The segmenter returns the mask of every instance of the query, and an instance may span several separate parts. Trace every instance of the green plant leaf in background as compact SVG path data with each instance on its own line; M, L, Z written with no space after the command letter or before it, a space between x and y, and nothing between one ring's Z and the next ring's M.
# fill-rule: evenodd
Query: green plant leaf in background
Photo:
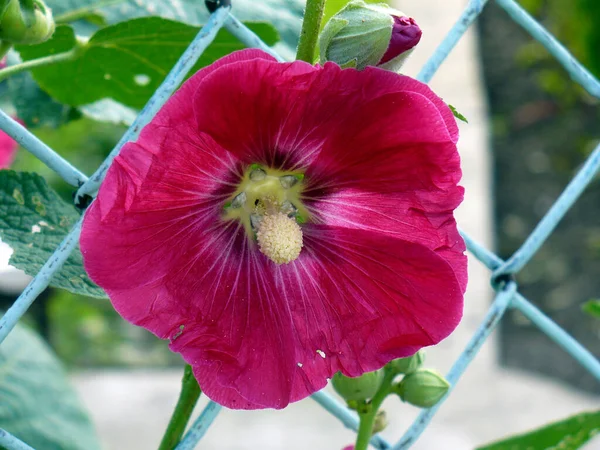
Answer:
M56 128L48 126L38 127L31 131L41 140L84 173L91 173L96 170L125 132L126 127L105 121L101 122L85 117L76 120L72 120ZM73 187L65 183L59 175L30 153L24 150L19 150L11 169L18 171L34 172L42 176L50 187L54 190L68 203L72 203Z
M100 445L94 429L74 390L70 385L65 371L45 343L30 330L18 324L0 347L0 427L5 429L34 448L41 450L100 450Z
M477 450L548 450L552 449L569 450L574 450L579 449L593 437L600 432L600 411L592 412L582 413L561 421L553 423L533 431L513 437L478 448Z
M583 312L584 312L589 315L596 318L600 318L600 300L596 299L592 299L583 304L582 307Z
M111 99L103 99L81 107L80 110L85 116L90 118L99 122L106 122L120 125L131 126L137 115L137 111L127 107Z
M453 114L455 118L466 123L468 123L468 121L466 117L462 114L452 105L448 104L449 109L450 109Z
M62 104L52 99L48 94L41 90L29 72L22 72L12 76L6 81L7 89L3 92L2 97L12 103L15 109L16 116L24 122L26 127L29 128L48 125L46 126L56 127L70 120L76 113L72 107ZM8 61L9 65L20 63L22 61L13 53L9 54Z
M73 206L63 201L54 191L49 188L44 179L35 173L17 172L10 170L0 170L0 238L14 250L9 263L31 275L36 275L80 216ZM105 293L89 279L83 267L81 251L77 248L67 260L62 269L52 278L51 285L78 294L102 298L106 297Z
M156 15L194 25L205 23L209 15L203 3L195 0L177 0L171 1L153 0L49 0L45 2L51 7L59 23L66 23L76 20L74 24L77 33L88 36L94 33L100 27L137 17ZM3 96L15 105L17 116L24 120L28 128L32 128L45 125L56 127L77 117L77 111L54 100L40 89L29 73L22 73L8 79L9 92ZM235 0L233 8L233 12L238 19L248 21L261 21L268 17L281 36L281 40L274 47L284 58L293 59L297 43L305 0L266 0L259 2L252 0ZM83 115L102 121L111 121L123 114L123 109L113 103L114 109L104 104L104 112L96 108L81 107L80 111ZM8 64L12 65L19 61L14 61L16 53L10 52Z
M43 89L60 102L74 106L85 105L108 97L133 108L143 107L200 29L183 23L156 17L146 17L132 20L101 29L93 35L75 60L62 62L32 70L33 77ZM62 25L57 28L53 37L45 43L34 46L21 46L17 48L24 61L69 51L76 46L76 37L71 26ZM221 30L214 41L202 55L195 69L208 65L223 56L244 47L239 41L225 30ZM278 38L276 31L271 25L264 23L248 24L267 44L274 44Z
M87 21L90 13L100 16L110 24L133 18L147 16L159 16L193 25L199 25L205 23L209 15L203 1L194 0L49 0L45 2L52 8L55 16L59 21L71 17L84 17ZM282 41L274 47L285 59L293 59L299 36L305 0L234 0L232 10L236 18L243 21L263 21L267 18L280 34Z

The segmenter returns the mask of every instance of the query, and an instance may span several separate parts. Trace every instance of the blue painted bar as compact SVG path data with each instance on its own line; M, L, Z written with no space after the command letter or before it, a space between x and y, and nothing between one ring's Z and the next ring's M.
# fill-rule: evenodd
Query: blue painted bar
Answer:
M582 64L578 62L562 44L555 38L537 21L533 18L517 3L513 0L496 0L499 5L510 15L513 20L524 28L533 38L541 43L563 66L567 71L573 80L579 84L589 93L593 96L600 98L600 83Z
M183 81L188 73L193 67L201 55L214 39L220 29L229 18L229 8L219 8L211 14L206 24L202 28L162 83L149 100L143 109L106 159L86 183L79 188L75 199L80 200L85 195L95 195L109 167L113 160L127 142L136 140L143 127L149 123Z
M34 449L20 440L9 433L5 429L0 428L0 446L8 450L34 450Z
M323 390L312 394L311 398L314 400L326 410L340 420L345 427L354 431L358 431L359 421L357 414L348 409L345 405L340 402ZM370 444L377 449L386 450L390 448L390 444L380 436L377 434L371 438Z
M524 267L531 259L547 239L567 212L577 200L600 169L600 145L598 145L574 178L570 182L546 214L538 224L522 245L494 274L495 277L501 274L512 274L516 273Z
M286 61L271 48L267 45L253 32L230 13L224 25L224 26L228 31L245 45L250 48L258 48L268 53L280 62Z
M460 17L423 67L416 78L425 83L429 83L433 76L467 30L482 11L488 0L470 0Z
M520 294L518 292L512 302L511 306L520 311L551 339L566 351L600 382L600 362L586 349L575 339Z
M3 341L40 293L49 285L51 279L60 269L77 245L79 241L82 219L80 219L73 227L50 258L48 259L39 272L27 286L21 294L0 320L0 343L4 342Z
M68 183L76 187L80 186L89 178L73 166L24 127L5 113L0 110L0 129L10 136L20 145L35 156L64 179Z
M491 270L494 270L501 266L505 262L492 252L484 247L473 239L468 234L461 230L459 230L461 235L465 241L468 250L480 261L487 267Z
M511 301L515 296L517 287L515 282L511 282L501 291L497 295L493 303L481 324L472 337L458 359L451 368L446 377L451 386L451 388L444 398L437 404L433 407L422 411L398 443L393 446L390 450L402 450L407 449L415 443L418 438L424 431L439 408L451 392L490 334L496 327L499 323L507 309Z
M219 413L222 409L222 406L212 401L211 400L190 428L181 441L174 450L193 450L208 430L208 429L214 421Z

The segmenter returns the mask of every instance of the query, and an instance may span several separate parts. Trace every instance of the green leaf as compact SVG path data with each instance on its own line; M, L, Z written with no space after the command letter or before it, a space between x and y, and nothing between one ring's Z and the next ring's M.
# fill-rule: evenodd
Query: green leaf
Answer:
M452 112L455 117L456 118L466 123L468 123L468 121L466 117L459 112L457 110L453 105L448 104L448 106Z
M105 99L86 105L79 108L83 115L99 122L107 122L122 125L131 126L137 115L137 111L136 111L110 99Z
M71 119L76 113L72 108L57 102L51 98L48 94L41 90L29 72L22 72L9 77L6 82L7 90L3 92L2 97L7 99L14 105L17 115L25 124L29 128L47 125L47 126L56 127ZM9 65L17 64L21 62L19 58L11 54L8 59Z
M74 61L66 61L32 70L33 77L43 89L60 102L74 106L89 104L107 97L134 108L142 108L198 32L199 28L173 21L156 17L129 20L100 30L93 35ZM76 46L76 38L71 26L61 25L50 40L37 46L21 46L17 48L24 60L29 60L68 51ZM225 30L220 30L215 40L202 55L194 69L208 65L225 55L243 48L242 44ZM257 23L248 25L269 45L277 41L277 33L270 24Z
M94 429L73 388L70 386L66 372L47 346L40 338L27 328L17 325L0 347L0 426L37 450L96 450L101 448Z
M580 448L594 436L600 432L600 411L592 412L582 413L561 421L553 423L539 429L478 448L477 450L548 450L552 449L569 450L575 450Z
M591 316L596 318L600 318L600 300L596 299L593 299L588 301L582 305L582 310L587 314Z
M107 22L111 24L132 18L155 15L194 25L205 23L208 17L208 12L203 1L193 0L49 0L45 2L51 7L56 18L60 20L62 15L77 13L83 17L90 12L96 13L101 12ZM298 41L305 2L305 0L234 0L232 10L236 18L243 21L263 21L268 20L278 31L283 41L274 47L284 58L293 59Z
M42 266L55 250L80 216L73 206L63 201L54 191L49 188L43 178L34 173L18 172L7 170L0 170L0 238L14 249L9 263L31 275L36 275ZM51 285L79 294L93 297L106 298L105 293L89 279L83 267L81 251L77 248L66 261L62 269L52 278Z

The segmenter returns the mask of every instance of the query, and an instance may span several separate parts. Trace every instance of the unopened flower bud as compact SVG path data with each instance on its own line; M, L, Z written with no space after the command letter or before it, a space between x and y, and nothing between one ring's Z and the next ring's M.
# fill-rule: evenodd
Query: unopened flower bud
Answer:
M400 397L404 401L418 407L429 408L433 406L444 397L450 386L443 376L433 370L427 369L420 369L405 376L396 387L395 391Z
M320 62L332 61L343 67L354 67L361 70L368 66L378 66L385 69L397 72L419 41L422 33L415 21L399 11L392 8L385 4L367 4L361 0L352 0L327 22L319 38Z
M423 351L419 351L412 356L404 358L400 358L392 361L386 365L397 374L407 374L415 371L420 368L423 363L425 359L425 355Z
M51 11L41 0L33 0L33 10L26 10L22 9L19 0L10 0L6 9L0 20L0 40L16 44L32 45L41 43L49 39L54 32L55 26Z
M383 370L379 370L372 372L368 372L358 377L352 378L346 376L338 372L332 377L332 385L338 394L347 401L361 401L369 399L373 397L381 385L384 375Z
M386 412L383 410L379 410L376 414L373 425L372 433L375 434L380 432L384 430L387 426L389 422L388 421Z

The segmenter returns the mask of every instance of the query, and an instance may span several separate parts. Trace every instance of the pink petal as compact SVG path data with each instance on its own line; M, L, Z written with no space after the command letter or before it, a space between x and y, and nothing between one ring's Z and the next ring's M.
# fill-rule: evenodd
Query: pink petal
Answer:
M296 357L302 366L298 366L292 400L300 399L325 386L325 380L338 371L352 377L380 368L392 359L412 355L420 348L438 343L453 331L462 316L462 288L453 275L453 268L438 254L420 245L376 233L352 229L311 225L305 228L305 250L296 263L277 267L281 286L295 286L283 292L290 307L298 340Z
M10 167L14 159L19 146L16 141L7 134L0 130L0 169L5 169ZM21 123L23 123L18 119L16 120Z
M86 270L106 289L128 289L159 281L175 267L181 267L186 258L198 258L194 250L200 248L210 249L214 246L231 240L231 230L224 226L220 217L224 203L233 192L239 179L234 176L240 170L225 151L206 135L196 136L193 141L177 129L148 126L145 142L127 144L111 166L98 197L85 214L81 242ZM146 148L159 148L165 139L169 140L169 158L161 158Z
M456 268L456 276L465 290L467 279L465 245L457 230L453 212L463 199L463 189L457 185L461 175L459 154L445 127L440 126L443 120L436 105L424 96L414 92L401 92L382 96L370 101L332 132L330 138L306 173L306 178L312 183L305 193L305 204L309 206L315 220L320 223L377 231L398 238L418 243L438 252ZM377 121L370 120L375 116L379 117Z
M172 350L181 352L187 362L193 365L201 387L209 398L229 407L248 409L270 407L281 408L324 387L328 379L338 370L352 377L379 368L391 359L410 355L420 348L437 343L452 331L460 319L462 308L461 288L452 275L452 268L438 255L418 245L363 231L312 226L306 232L306 250L295 264L275 266L249 246L239 253L228 251L209 254L210 260L196 260L183 277L178 274L166 281L165 298L155 303L151 321L143 324L146 328L161 327L171 313L181 314L183 330L171 330ZM187 303L179 302L179 311L160 312L162 307L176 303L169 295L189 298ZM133 297L123 298L123 292L109 292L116 305L129 303Z
M383 232L400 233L399 237L410 240L414 229L421 230L422 237L414 240L442 253L452 263L458 265L457 276L466 288L466 263L463 240L458 234L452 212L462 200L462 188L456 187L461 175L459 158L455 145L458 135L455 119L446 105L424 83L375 68L368 68L364 71L340 70L335 64L327 64L322 68L315 68L301 62L281 64L256 59L243 64L229 64L205 78L194 94L196 126L209 134L225 148L246 164L260 163L292 170L308 167L307 175L317 193L329 188L328 196L344 195L331 190L347 189L347 197L353 196L352 188L375 192L375 197L358 199L356 207L341 211L328 198L329 206L320 211L319 219L326 223L350 225L349 217L356 222L357 207L362 211L357 226L367 226ZM391 221L385 221L369 216L365 211L381 199L396 209ZM322 204L315 200L314 210L319 210ZM312 194L307 191L307 202L311 201ZM230 131L235 123L235 133Z
M390 93L407 92L419 94L429 100L437 110L447 132L454 143L458 137L458 131L454 117L446 105L425 85L415 80L375 68L359 72L352 69L342 71L339 67L331 63L326 64L324 68L314 67L300 61L283 64L256 59L242 64L229 64L202 79L201 85L194 80L190 85L198 86L193 98L198 129L207 132L220 144L245 162L266 164L291 169L308 165L322 147L332 129L339 128L346 119L352 116L371 100ZM230 132L234 123L236 133Z
M457 124L448 122L446 105L421 83L377 69L341 70L331 63L320 69L300 62L281 64L255 50L236 53L199 72L184 84L141 135L137 143L127 144L111 166L97 198L85 214L81 243L85 266L92 279L105 289L122 317L172 341L170 347L192 365L201 387L211 399L231 408L281 408L320 389L337 370L352 376L381 367L391 359L412 354L420 348L440 341L454 329L461 316L466 267L452 212L463 196L456 184L461 176L455 145ZM304 201L312 210L312 223L304 224L305 246L298 260L280 267L266 259L238 222L222 220L223 206L234 192L249 162L305 171L309 185Z

